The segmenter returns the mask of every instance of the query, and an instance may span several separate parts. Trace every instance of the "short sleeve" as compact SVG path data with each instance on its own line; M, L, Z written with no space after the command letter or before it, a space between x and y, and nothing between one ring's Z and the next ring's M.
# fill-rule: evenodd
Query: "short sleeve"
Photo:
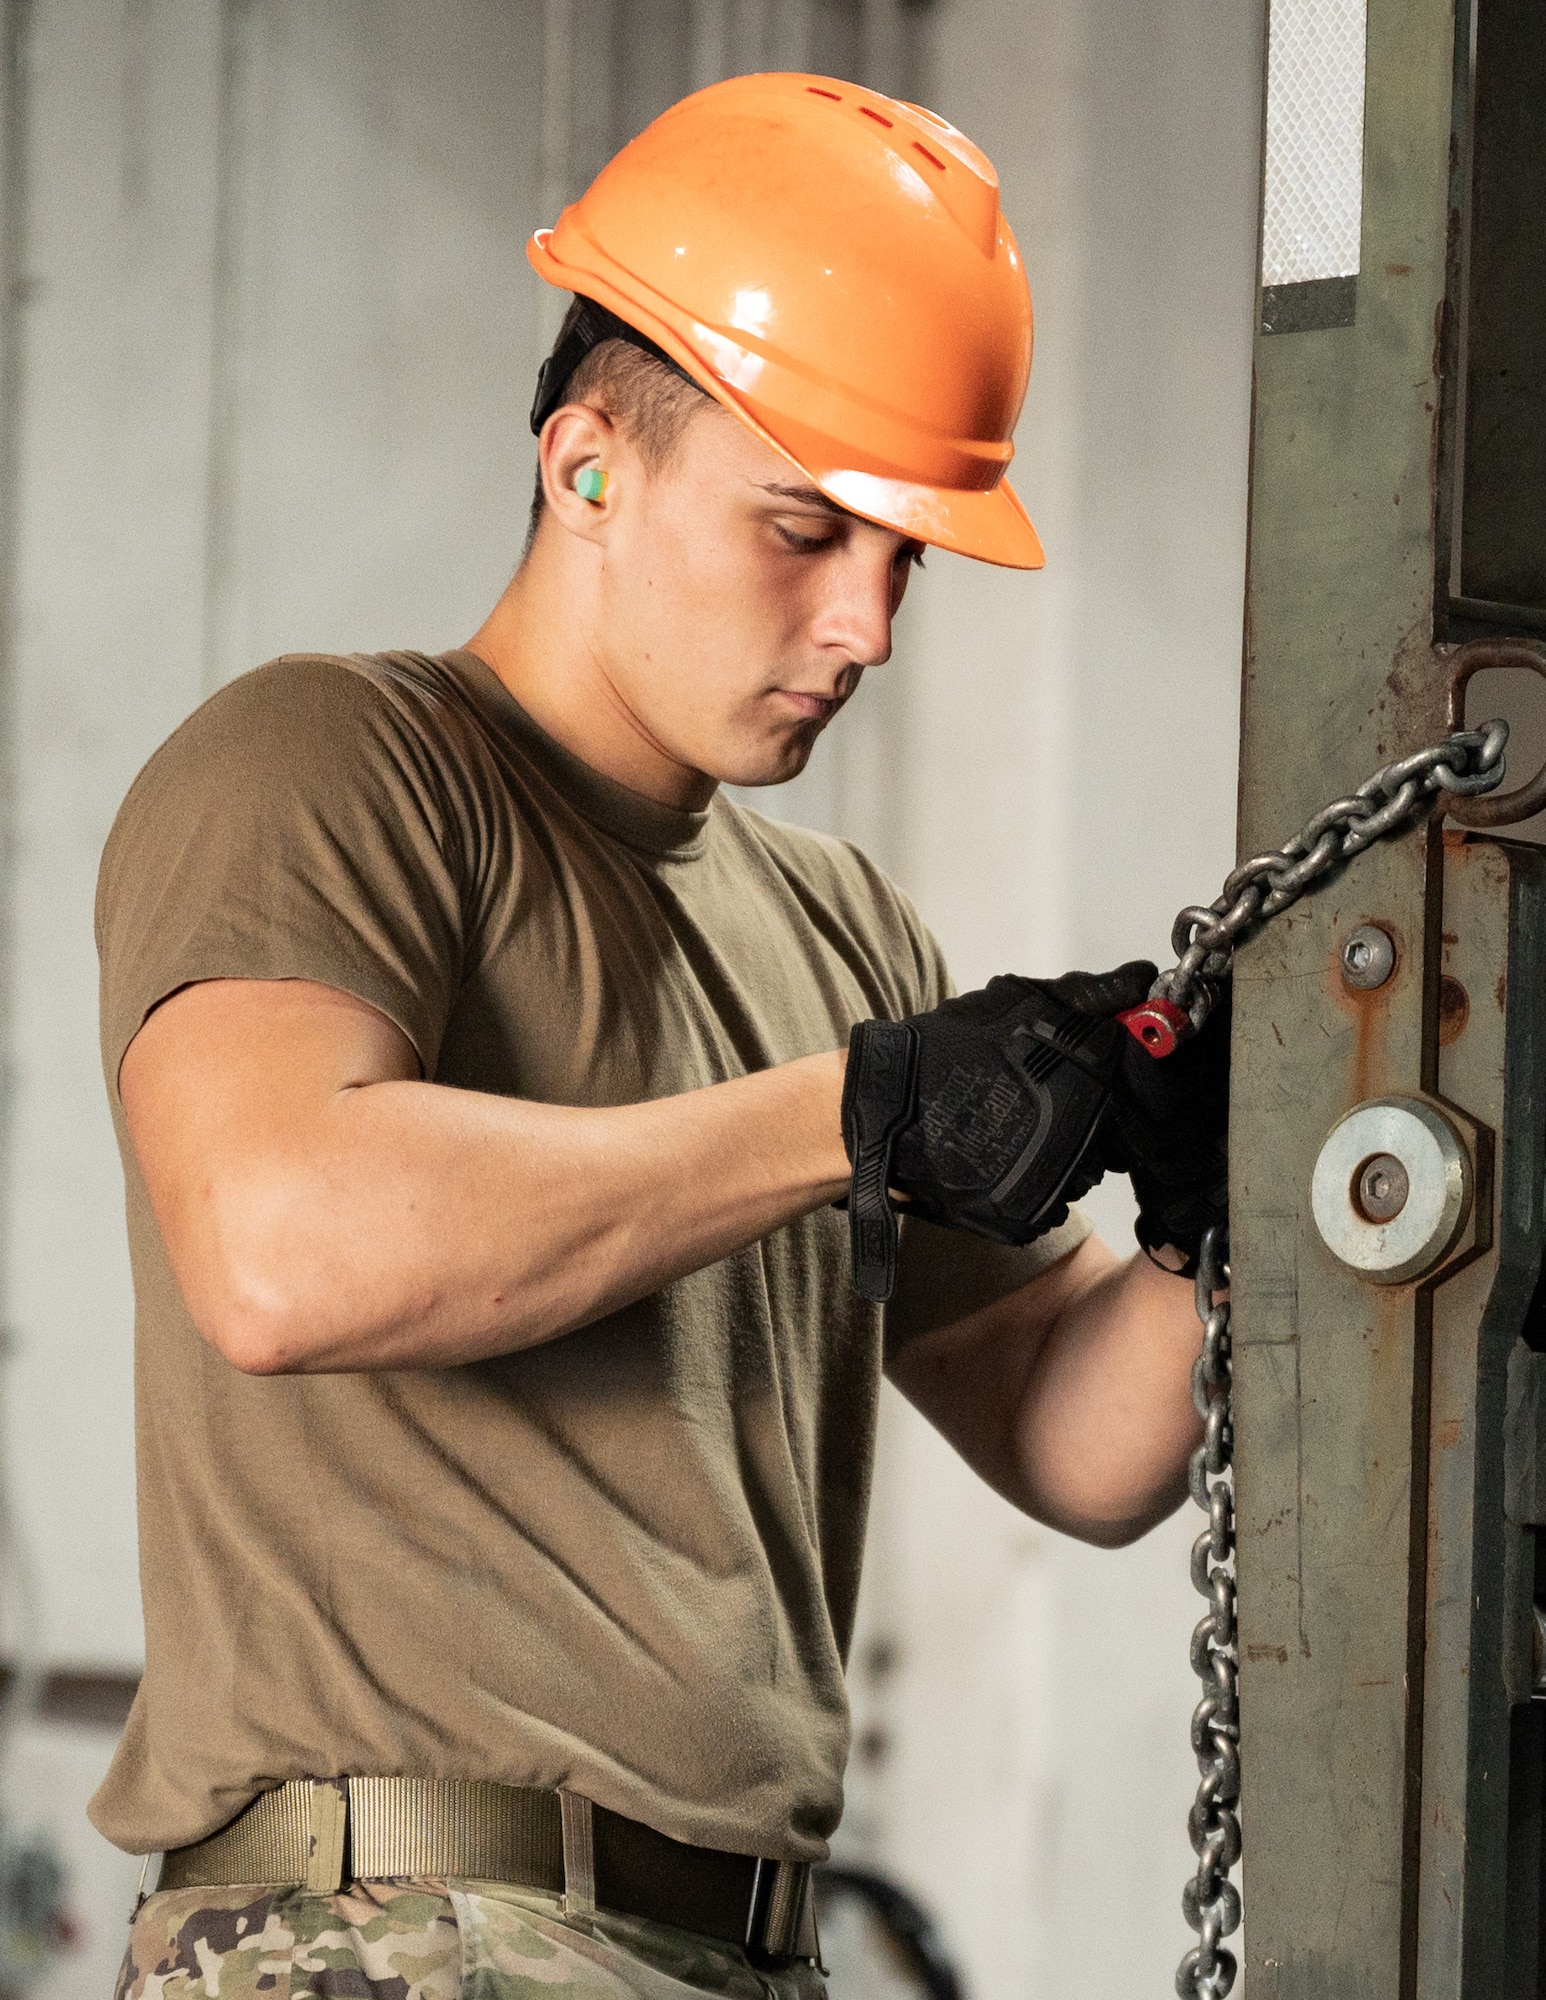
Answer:
M1073 1252L1093 1232L1090 1222L1075 1208L1063 1224L1023 1247L1002 1246L964 1231L945 1229L913 1216L902 1219L897 1291L885 1310L885 1342L888 1353L927 1332L954 1323L1012 1293Z
M100 959L103 1060L111 1091L128 1045L154 1007L185 985L213 979L309 979L356 995L399 1025L431 1076L462 971L466 860L431 731L393 694L343 660L296 658L272 662L217 692L163 745L135 781L109 836L99 877L95 926Z

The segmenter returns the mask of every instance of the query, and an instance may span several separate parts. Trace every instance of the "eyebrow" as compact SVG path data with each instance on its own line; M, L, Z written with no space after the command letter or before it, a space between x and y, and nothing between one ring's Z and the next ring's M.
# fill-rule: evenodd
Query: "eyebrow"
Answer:
M864 520L811 485L794 485L775 482L755 482L759 489L771 495L819 508L834 518ZM904 542L904 549L920 555L927 545L918 537L909 537Z
M850 510L844 508L814 486L781 484L776 482L757 482L758 488L771 495L816 507L836 517L850 517Z

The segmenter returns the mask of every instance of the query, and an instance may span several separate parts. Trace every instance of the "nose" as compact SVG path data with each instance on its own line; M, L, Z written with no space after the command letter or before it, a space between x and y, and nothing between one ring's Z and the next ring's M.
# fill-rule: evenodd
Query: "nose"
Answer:
M852 661L862 666L885 664L892 650L892 620L900 598L896 558L897 538L878 530L854 537L854 544L833 567L828 593L811 636L824 648L839 649Z

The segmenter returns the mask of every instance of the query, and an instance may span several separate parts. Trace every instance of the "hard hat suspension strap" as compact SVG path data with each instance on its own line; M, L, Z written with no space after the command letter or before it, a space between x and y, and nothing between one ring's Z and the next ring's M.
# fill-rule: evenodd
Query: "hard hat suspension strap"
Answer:
M610 339L622 340L648 354L692 386L700 387L686 371L655 343L599 303L576 296L580 311L569 320L554 349L539 370L530 418L531 431L538 436L548 418L565 401L565 391L575 371L594 347Z

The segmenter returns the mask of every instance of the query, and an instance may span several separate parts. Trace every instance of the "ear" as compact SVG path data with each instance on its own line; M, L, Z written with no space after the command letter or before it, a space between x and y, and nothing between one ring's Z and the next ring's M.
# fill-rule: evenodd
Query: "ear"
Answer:
M615 486L621 469L618 432L605 413L585 403L564 404L546 421L539 442L539 459L547 508L566 530L588 540L604 540L615 513ZM584 499L575 488L582 472L597 470L607 474L600 500Z

